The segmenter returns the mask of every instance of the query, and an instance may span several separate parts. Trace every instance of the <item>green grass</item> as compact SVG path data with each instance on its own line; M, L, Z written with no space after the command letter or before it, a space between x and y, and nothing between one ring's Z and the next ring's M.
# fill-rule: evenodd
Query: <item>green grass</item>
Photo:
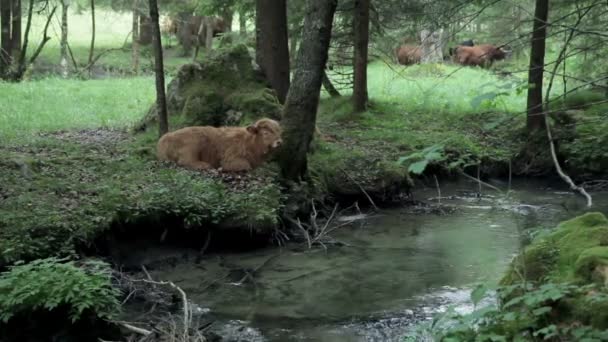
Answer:
M103 127L115 128L128 126L140 119L154 100L155 88L154 79L150 77L129 78L96 80L83 81L79 80L45 79L36 81L16 83L0 83L0 140L13 140L17 138L25 138L36 132Z
M121 75L130 74L132 69L131 34L132 16L130 12L116 12L103 9L96 9L96 31L94 56L107 50L120 48L126 45L126 50L116 50L105 53L95 64L115 75ZM68 13L68 42L77 62L81 67L87 64L88 60L91 36L91 18L88 10L78 14L72 7ZM51 38L44 47L36 63L37 67L35 77L53 72L52 67L56 67L60 60L60 18L57 14L49 27L48 34ZM162 38L166 49L165 67L167 71L173 72L181 65L192 60L179 56L181 49L177 46L175 36L169 41L166 36ZM29 52L32 53L41 39L46 20L46 16L37 15L33 17ZM147 73L153 72L153 55L149 46L140 48L140 72Z

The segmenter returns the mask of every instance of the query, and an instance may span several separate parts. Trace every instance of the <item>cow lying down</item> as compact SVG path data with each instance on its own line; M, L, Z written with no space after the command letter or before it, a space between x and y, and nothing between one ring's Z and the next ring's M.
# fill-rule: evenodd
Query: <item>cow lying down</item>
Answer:
M278 122L265 118L247 127L223 127L199 126L183 128L166 134L161 137L157 146L157 155L160 160L171 161L188 168L199 170L215 168L231 172L248 171L261 165L282 143L281 135L282 130Z

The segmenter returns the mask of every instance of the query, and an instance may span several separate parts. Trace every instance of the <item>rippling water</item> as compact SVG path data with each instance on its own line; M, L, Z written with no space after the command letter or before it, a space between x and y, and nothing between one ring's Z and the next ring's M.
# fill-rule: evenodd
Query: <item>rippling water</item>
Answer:
M399 341L413 326L452 306L462 311L471 310L470 289L475 282L494 283L499 280L512 258L522 246L522 234L543 226L550 227L581 212L584 202L570 193L548 188L536 183L516 183L509 197L492 192L483 197L467 196L465 190L476 190L476 184L460 183L441 187L443 196L442 203L454 209L449 215L415 213L411 210L399 209L383 211L363 222L338 230L332 235L346 246L308 249L293 245L282 248L271 248L245 253L209 255L201 264L187 263L155 271L155 278L176 281L195 303L209 308L218 319L216 330L225 336L244 341ZM595 210L608 212L608 193L595 193ZM418 199L425 200L436 195L434 188L415 192Z

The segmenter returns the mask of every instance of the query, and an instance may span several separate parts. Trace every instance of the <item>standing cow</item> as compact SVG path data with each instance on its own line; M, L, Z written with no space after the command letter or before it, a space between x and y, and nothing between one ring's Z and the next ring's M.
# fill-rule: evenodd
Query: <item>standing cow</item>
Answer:
M488 67L492 65L494 61L505 59L508 55L510 51L503 46L501 47L489 44L481 44L483 45L469 46L457 46L453 51L453 58L456 63L468 66L473 66Z
M450 47L448 50L449 56L453 56L455 49L459 46L468 46L470 47L475 46L474 41L471 39L466 39L468 40L464 40L459 44L455 47Z
M402 65L411 65L420 63L422 55L422 51L420 46L405 44L395 49L395 53L398 63Z

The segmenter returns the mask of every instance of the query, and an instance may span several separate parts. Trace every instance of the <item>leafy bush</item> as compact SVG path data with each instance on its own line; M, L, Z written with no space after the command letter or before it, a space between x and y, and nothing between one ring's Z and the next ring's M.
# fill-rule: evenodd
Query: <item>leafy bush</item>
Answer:
M413 333L406 337L405 341L418 341L421 336L432 336L434 341L577 341L597 342L608 340L608 330L604 330L607 316L600 311L593 313L582 314L578 311L582 307L590 308L596 302L601 301L606 306L606 295L593 285L579 286L568 284L547 283L539 286L521 284L501 287L497 289L498 305L481 307L469 314L461 315L451 310L435 318L432 322L418 327ZM472 292L472 300L476 305L484 296L488 288L481 286ZM596 313L603 317L600 321L591 319Z
M121 309L117 298L120 292L112 286L108 265L99 261L87 261L78 266L72 261L67 262L54 258L38 260L27 264L21 264L14 266L7 272L0 274L0 321L6 323L14 316L31 313L41 310L53 311L54 309L68 307L70 319L74 322L80 319L85 311L93 314L100 318L111 318Z

